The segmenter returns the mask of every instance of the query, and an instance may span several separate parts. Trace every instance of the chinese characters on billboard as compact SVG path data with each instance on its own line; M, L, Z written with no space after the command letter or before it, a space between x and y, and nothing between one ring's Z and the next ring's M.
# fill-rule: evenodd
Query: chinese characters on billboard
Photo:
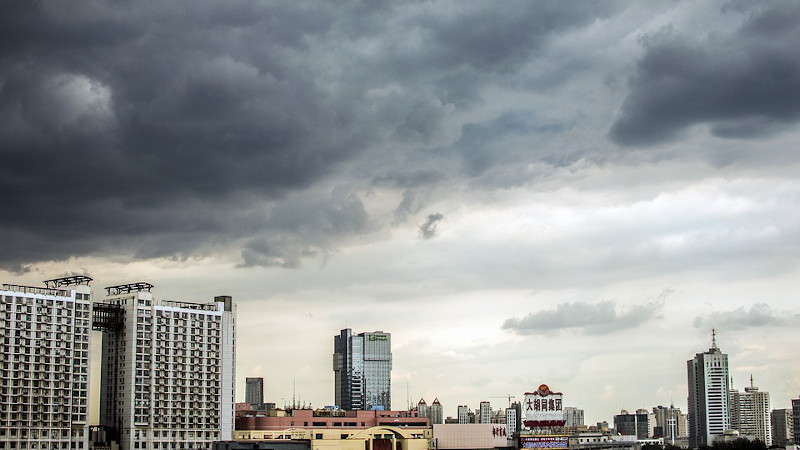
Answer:
M554 435L552 436L520 436L520 448L549 449L569 449L568 435Z
M563 393L551 391L547 385L542 384L535 392L527 392L522 407L523 423L528 427L548 427L563 426L565 423L563 412Z

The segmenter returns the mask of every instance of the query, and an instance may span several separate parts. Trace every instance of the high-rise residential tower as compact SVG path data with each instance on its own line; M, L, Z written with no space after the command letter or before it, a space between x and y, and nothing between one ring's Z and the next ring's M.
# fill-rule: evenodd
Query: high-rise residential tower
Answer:
M391 373L392 365L391 342L391 334L380 331L359 333L355 336L350 328L341 330L340 335L334 337L334 343L333 366L335 382L335 404L340 408L346 410L391 410Z
M231 297L221 295L206 303L159 300L152 298L151 284L142 282L107 287L107 299L95 305L93 326L103 331L100 412L100 424L115 430L122 450L145 449L151 450L172 448L195 449L210 448L212 442L232 439L234 412L235 310Z
M88 413L91 328L91 278L87 276L71 276L44 281L44 287L3 284L0 293L0 449L88 449L87 417Z
M770 400L769 393L765 392L760 392L758 388L753 385L753 379L751 374L750 386L745 388L744 393L734 389L729 392L729 400L731 420L731 428L739 431L741 435L751 436L762 441L769 447L772 443L772 433L770 417Z
M263 388L263 378L259 377L247 377L245 381L246 382L245 397L245 402L256 408L264 403Z
M728 357L717 346L715 330L712 330L712 344L710 349L706 352L696 354L692 360L687 361L688 387L689 444L693 449L704 445L712 446L714 438L730 428L729 404L728 400L729 380Z

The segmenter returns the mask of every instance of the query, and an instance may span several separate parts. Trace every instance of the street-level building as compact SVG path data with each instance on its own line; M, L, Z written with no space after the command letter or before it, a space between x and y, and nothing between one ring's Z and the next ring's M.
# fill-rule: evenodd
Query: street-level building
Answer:
M151 292L152 284L142 282L107 287L107 299L95 305L95 327L103 330L102 361L100 396L100 424L116 432L121 450L146 449L207 449L214 441L231 440L234 422L235 306L229 296L216 296L212 302L200 303L154 299Z
M265 449L275 450L280 449L337 450L394 450L398 449L407 450L429 450L432 433L431 428L406 428L390 426L375 426L361 429L343 428L328 429L292 428L280 430L235 430L234 441L214 443L214 450L240 450Z
M513 436L509 434L505 424L483 423L477 423L473 424L437 424L433 425L433 434L432 447L441 450L454 450L469 449L473 450L484 449L491 449L509 447L509 443L513 441Z
M91 278L87 276L71 276L44 281L44 287L3 284L0 293L0 449L88 449L87 417L88 413L91 329Z
M712 344L710 349L706 352L696 354L694 358L687 362L688 392L689 445L694 449L704 445L711 446L716 436L721 436L725 431L730 429L729 403L728 399L729 381L728 356L720 351L717 345L715 330L712 330Z

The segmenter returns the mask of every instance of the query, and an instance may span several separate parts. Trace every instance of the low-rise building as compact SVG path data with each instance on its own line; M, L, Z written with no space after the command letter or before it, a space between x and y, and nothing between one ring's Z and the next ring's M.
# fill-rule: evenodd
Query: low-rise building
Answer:
M510 442L513 443L512 437L508 432L505 424L433 424L433 431L432 448L443 450L470 449L478 450L481 449L490 449L508 447Z
M234 442L221 442L215 443L214 450L273 449L296 450L302 449L315 450L362 450L366 449L377 450L391 450L395 449L412 450L429 450L432 433L431 428L403 428L391 426L375 426L361 429L329 428L289 428L281 430L238 430L234 432Z
M350 411L338 410L324 410L297 409L289 411L277 410L266 412L252 412L248 414L244 414L236 418L236 432L243 431L277 431L289 429L365 429L380 426L388 426L400 428L409 428L426 429L430 428L430 420L425 417L419 417L416 411L383 411L371 410L367 411L357 410Z

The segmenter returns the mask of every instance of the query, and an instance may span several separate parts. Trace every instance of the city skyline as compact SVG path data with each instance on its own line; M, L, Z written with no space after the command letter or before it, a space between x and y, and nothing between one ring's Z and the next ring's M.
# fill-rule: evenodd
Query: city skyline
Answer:
M192 302L230 294L237 302L236 401L244 399L245 377L264 377L264 401L288 405L293 397L320 407L334 403L331 336L344 328L392 332L392 406L439 398L446 416L456 416L457 405L503 407L544 383L564 395L564 405L584 409L586 424L611 420L620 411L671 405L687 412L686 360L708 349L711 328L728 357L733 387L742 389L752 373L776 410L800 395L800 347L786 344L800 341L800 208L800 91L794 81L800 78L800 4L793 2L567 2L271 3L195 1L190 4L12 1L1 18L4 48L0 62L0 281L35 286L54 277L89 274L97 288L147 280L161 299ZM101 349L95 332L91 348Z

